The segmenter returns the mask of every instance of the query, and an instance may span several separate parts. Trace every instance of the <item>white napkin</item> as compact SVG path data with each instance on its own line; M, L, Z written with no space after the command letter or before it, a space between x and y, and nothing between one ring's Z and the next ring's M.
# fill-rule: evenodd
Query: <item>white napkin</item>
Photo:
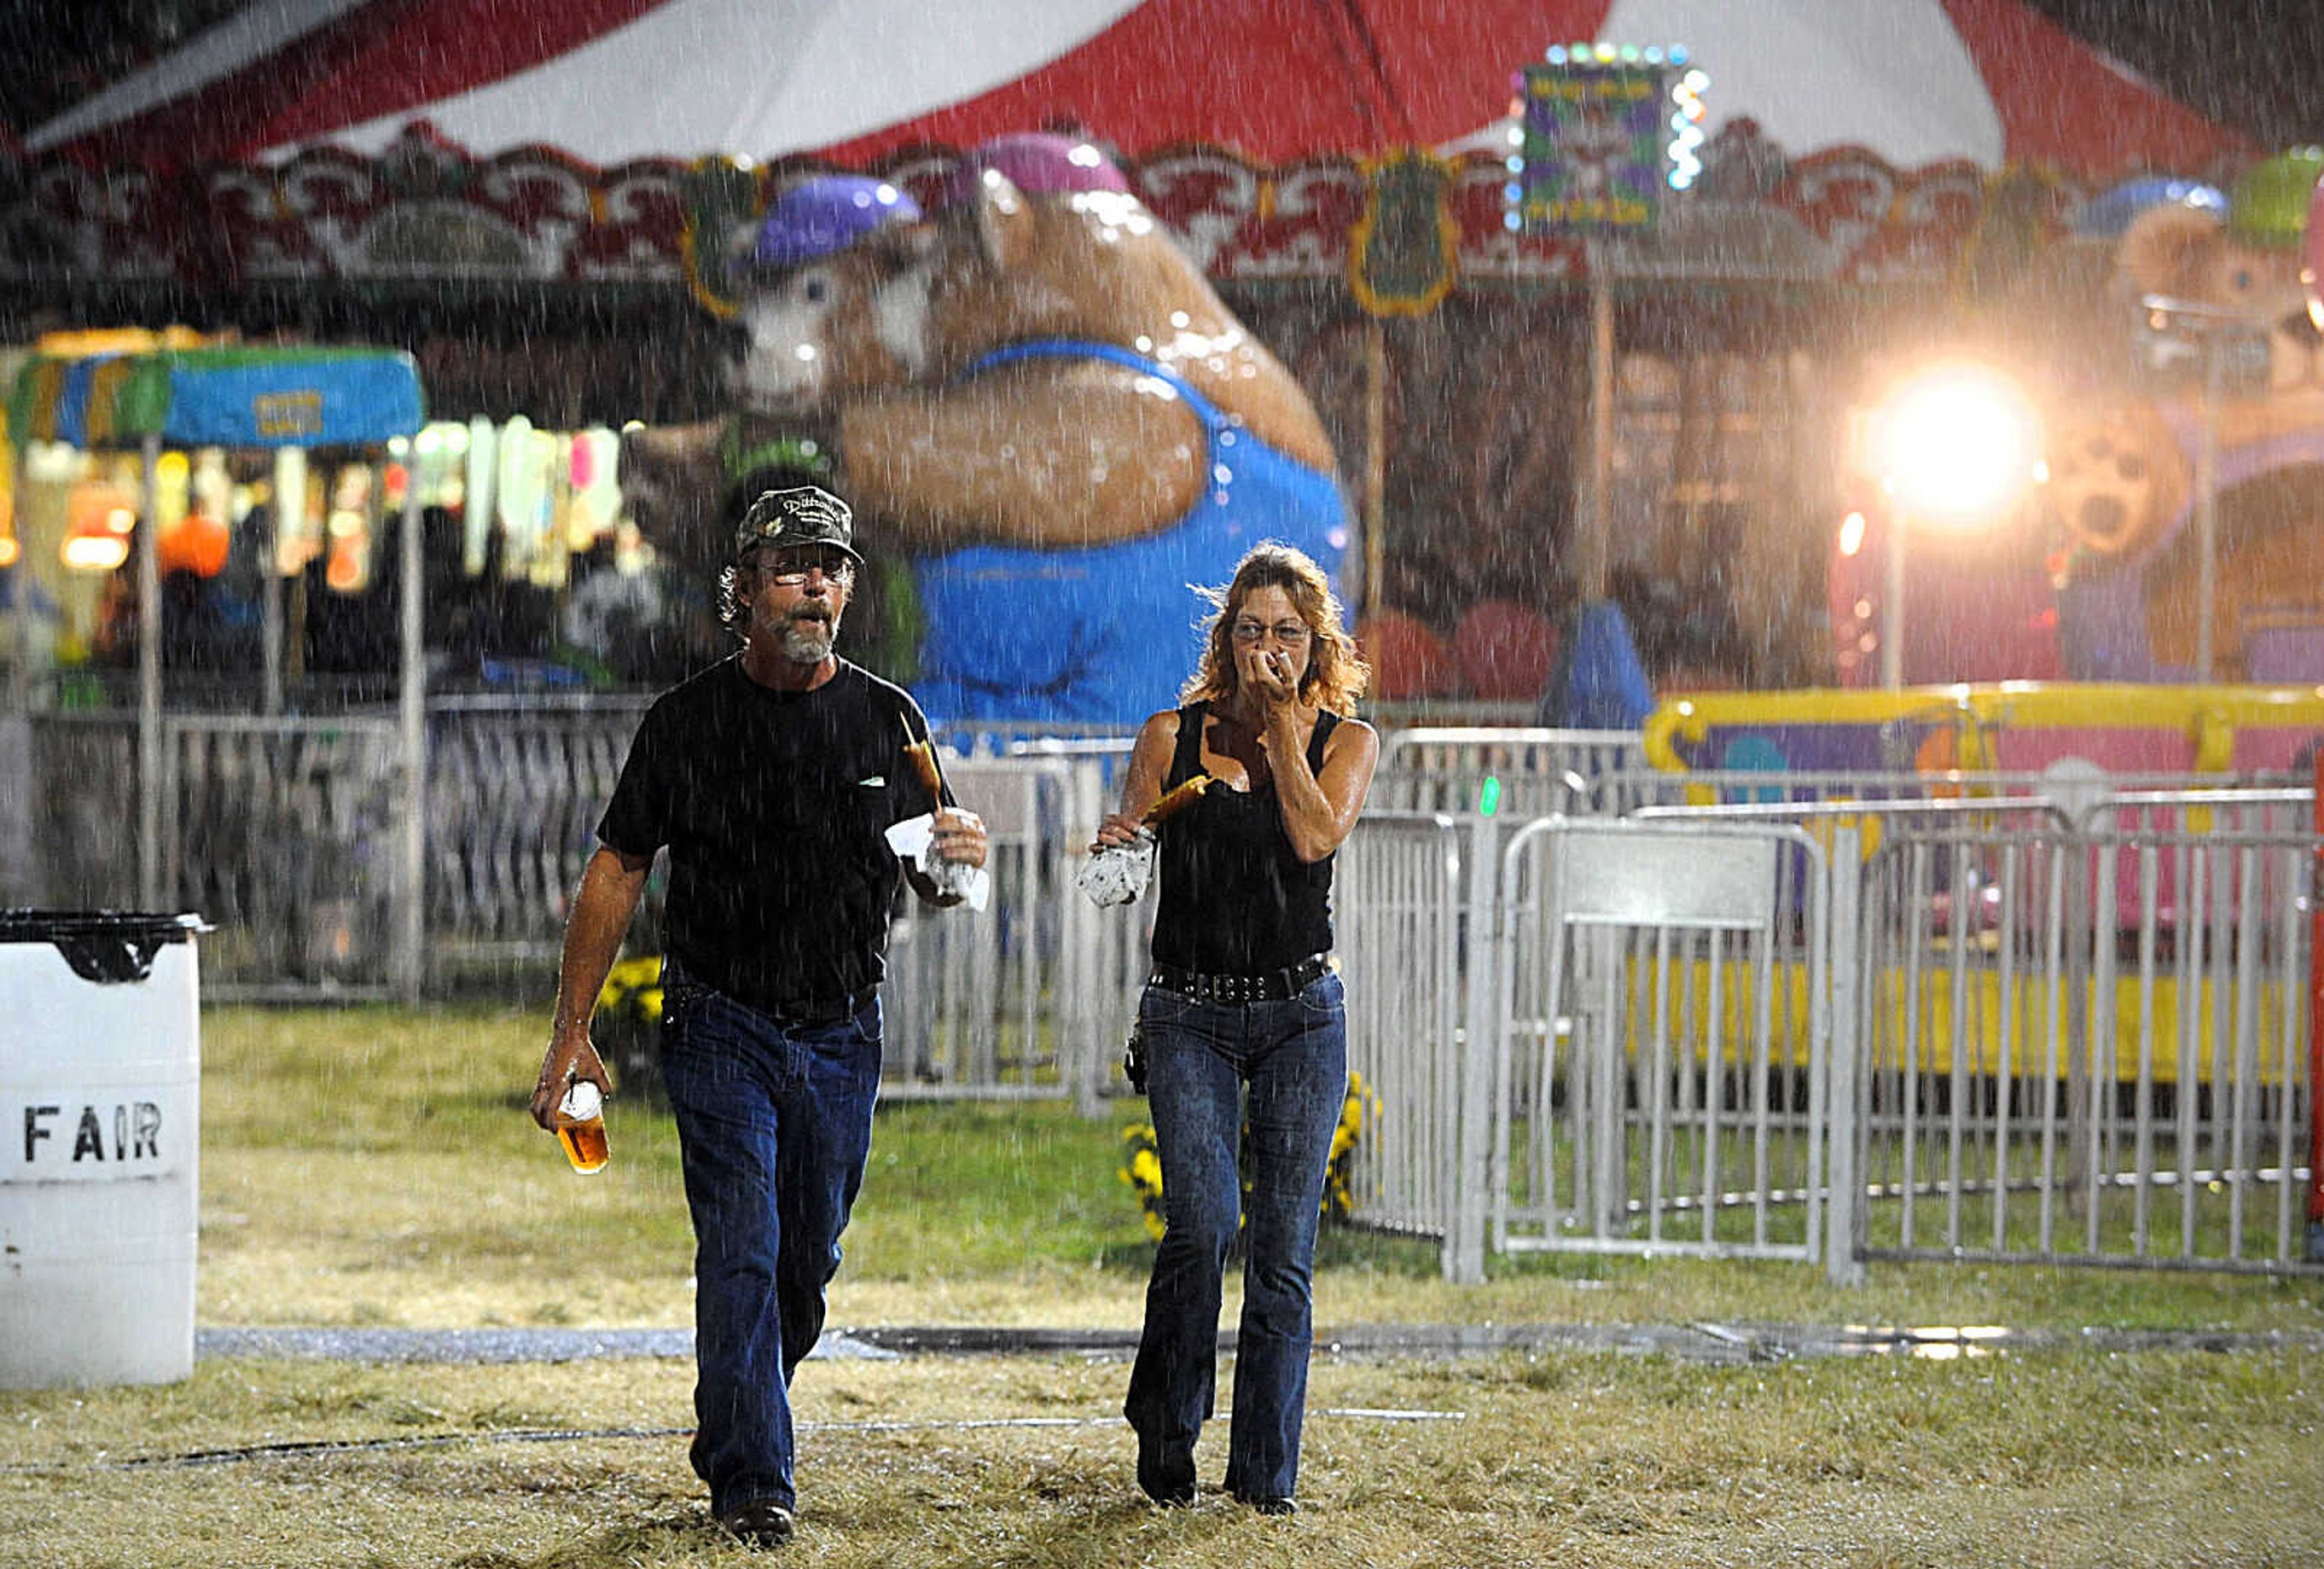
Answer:
M885 831L889 844L900 860L915 863L942 895L962 897L972 910L983 911L989 900L991 881L987 868L945 860L934 852L934 814L925 814L892 824Z
M1141 827L1134 843L1125 845L1109 846L1093 851L1076 876L1076 885L1099 908L1133 903L1142 896L1151 877L1157 840L1151 831Z

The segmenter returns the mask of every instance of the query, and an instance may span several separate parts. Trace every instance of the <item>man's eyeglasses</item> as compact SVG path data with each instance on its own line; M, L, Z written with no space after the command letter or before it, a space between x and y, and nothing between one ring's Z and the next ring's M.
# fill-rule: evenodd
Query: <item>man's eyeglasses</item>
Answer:
M1286 622L1271 626L1253 619L1239 619L1231 624L1231 633L1235 642L1255 645L1271 632L1277 641L1287 647L1302 647L1311 638L1311 629L1302 622Z
M845 586L853 583L855 568L852 559L835 551L802 556L786 553L761 561L759 569L767 579L777 585L794 586L805 584L812 571L820 570L826 581Z

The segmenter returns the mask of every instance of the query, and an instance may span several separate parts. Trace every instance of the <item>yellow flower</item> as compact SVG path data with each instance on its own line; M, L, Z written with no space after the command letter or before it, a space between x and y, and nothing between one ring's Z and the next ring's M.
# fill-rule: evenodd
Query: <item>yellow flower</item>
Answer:
M662 1001L659 982L661 964L659 956L648 955L622 961L611 968L596 1001L599 1010L613 1013L628 1013L651 1021L659 1020Z
M1355 1196L1350 1164L1370 1112L1376 1117L1381 1103L1358 1073L1351 1072L1339 1121L1334 1130L1329 1151L1326 1178L1319 1206L1323 1215L1348 1218L1354 1213ZM1149 1123L1123 1126L1124 1162L1117 1175L1138 1193L1148 1234L1158 1241L1166 1231L1161 1204L1163 1192L1157 1131Z

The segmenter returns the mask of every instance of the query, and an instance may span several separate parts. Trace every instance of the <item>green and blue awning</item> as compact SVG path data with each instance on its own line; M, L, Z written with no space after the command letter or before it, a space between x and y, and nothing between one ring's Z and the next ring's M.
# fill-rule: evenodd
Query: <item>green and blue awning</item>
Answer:
M88 449L137 445L150 437L180 447L306 448L370 445L418 432L425 419L424 401L417 370L409 354L386 349L291 346L215 347L74 356L36 356L20 370L8 403L8 429L13 441L53 440Z

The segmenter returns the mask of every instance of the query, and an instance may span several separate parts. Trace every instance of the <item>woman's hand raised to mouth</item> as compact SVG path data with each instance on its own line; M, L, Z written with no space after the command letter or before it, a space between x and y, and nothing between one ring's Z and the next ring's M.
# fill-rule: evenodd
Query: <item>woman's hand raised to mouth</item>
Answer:
M1239 653L1244 683L1259 701L1261 715L1280 706L1296 702L1297 694L1289 658L1278 652L1251 650Z

